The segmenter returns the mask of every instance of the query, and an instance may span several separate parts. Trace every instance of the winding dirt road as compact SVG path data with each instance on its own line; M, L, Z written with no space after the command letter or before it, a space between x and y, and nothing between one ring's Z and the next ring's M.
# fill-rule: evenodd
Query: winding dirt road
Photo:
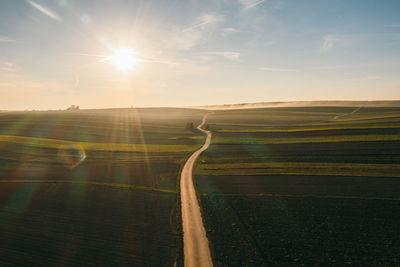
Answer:
M206 141L202 147L192 154L185 164L182 171L180 184L181 196L181 207L184 242L184 264L186 267L199 266L204 267L213 266L209 246L208 241L202 219L199 205L193 183L192 173L193 165L200 154L209 147L211 139L211 132L201 128L205 123L206 119L209 114L206 114L203 118L201 124L196 128L207 134Z

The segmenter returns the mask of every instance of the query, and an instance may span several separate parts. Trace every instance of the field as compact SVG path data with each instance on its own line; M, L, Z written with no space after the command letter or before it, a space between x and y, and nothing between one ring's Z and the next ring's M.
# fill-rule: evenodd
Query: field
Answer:
M172 266L181 252L181 237L176 213L179 202L177 182L180 169L187 158L205 139L200 132L184 129L187 122L198 124L205 112L201 110L155 108L132 109L32 112L4 112L0 114L0 265L99 265Z
M356 265L396 266L400 264L400 225L400 107L283 107L273 108L213 111L208 117L208 126L213 134L211 147L199 157L194 171L196 187L201 204L204 221L215 266ZM163 108L33 112L0 112L0 265L105 265L170 266L182 264L182 238L180 225L179 172L189 155L204 142L204 135L196 130L185 129L187 122L200 123L205 110Z
M212 145L200 158L195 172L196 184L215 264L219 266L298 266L341 266L345 265L366 266L398 266L400 262L399 222L400 216L400 107L356 107L297 107L216 111L208 117L209 126L213 133Z

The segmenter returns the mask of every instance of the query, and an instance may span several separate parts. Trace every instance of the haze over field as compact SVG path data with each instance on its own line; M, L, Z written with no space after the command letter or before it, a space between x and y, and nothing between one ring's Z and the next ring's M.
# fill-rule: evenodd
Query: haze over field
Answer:
M87 108L142 106L189 106L268 101L352 100L400 99L400 79L398 74L400 67L400 2L395 0L381 2L369 0L337 1L242 0L140 1L107 0L89 1L67 0L2 0L0 6L0 109L54 109L65 108L72 104Z

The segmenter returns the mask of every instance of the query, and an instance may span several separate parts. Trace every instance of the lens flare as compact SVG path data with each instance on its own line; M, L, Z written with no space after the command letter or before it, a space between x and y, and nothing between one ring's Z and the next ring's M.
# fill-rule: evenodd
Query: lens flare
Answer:
M75 144L77 145L67 145L60 148L58 152L58 156L65 165L72 169L75 168L83 162L86 158L86 153L84 149L81 145Z

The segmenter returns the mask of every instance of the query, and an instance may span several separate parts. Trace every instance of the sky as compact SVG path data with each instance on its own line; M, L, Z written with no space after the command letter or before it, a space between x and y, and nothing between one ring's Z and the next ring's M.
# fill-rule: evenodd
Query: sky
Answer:
M0 110L53 109L64 109L71 105L78 105L82 108L101 108L143 106L184 106L256 102L311 100L400 100L400 4L399 0L301 0L117 0L0 0ZM112 63L111 56L121 48L132 49L137 64L127 71L123 71Z

